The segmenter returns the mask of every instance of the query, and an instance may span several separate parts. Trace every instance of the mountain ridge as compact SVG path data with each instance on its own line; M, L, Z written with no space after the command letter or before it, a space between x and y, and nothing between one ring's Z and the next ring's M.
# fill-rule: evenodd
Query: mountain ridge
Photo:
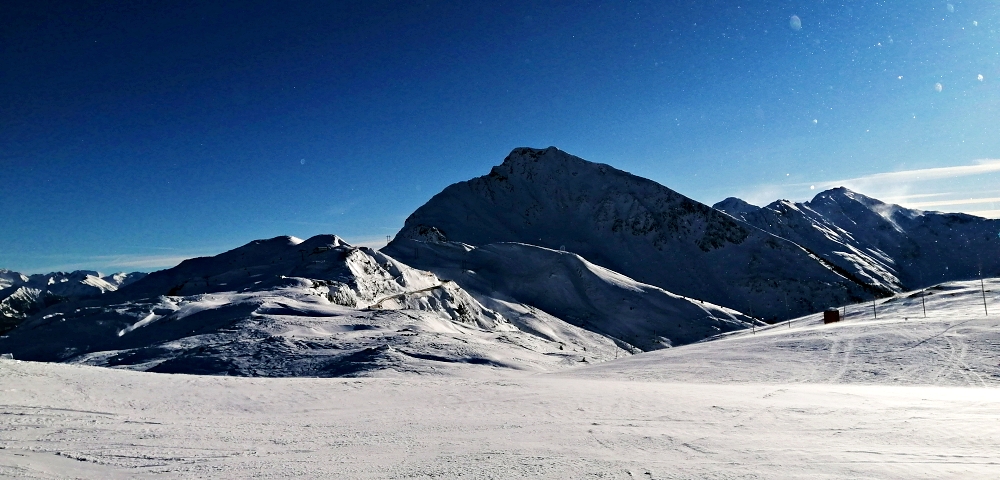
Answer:
M125 273L120 272L105 276L96 271L84 270L27 275L6 269L0 269L0 335L12 329L23 320L49 306L66 301L98 296L115 291L143 278L147 274L140 272Z
M1000 220L983 218L961 213L945 213L910 209L878 200L842 187L837 187L817 194L811 201L797 203L781 199L761 208L748 210L732 199L717 203L714 207L761 229L795 242L819 256L869 283L894 291L919 288L944 281L962 280L1000 274Z

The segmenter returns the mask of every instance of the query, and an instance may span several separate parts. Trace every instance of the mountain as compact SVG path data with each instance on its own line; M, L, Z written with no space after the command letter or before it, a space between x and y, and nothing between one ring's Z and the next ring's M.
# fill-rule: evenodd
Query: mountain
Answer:
M405 256L410 264L453 280L485 304L505 314L523 330L538 333L546 330L511 309L513 305L526 305L580 327L616 339L622 346L650 350L696 342L718 334L749 328L754 320L737 311L697 300L676 295L654 286L643 284L621 274L596 265L573 253L518 243L495 243L477 247L455 242L407 240L403 239L383 248L383 252L399 257Z
M751 204L741 199L734 197L730 197L712 206L714 208L724 212L740 220L745 220L745 215L755 212L761 208Z
M870 285L786 239L776 236L693 200L655 182L600 164L589 162L551 147L545 149L517 148L487 175L450 185L410 215L392 243L409 240L461 242L475 247L507 241L572 252L595 264L673 293L750 313L757 317L773 320L814 312L829 307L889 293L877 285ZM402 262L413 261L405 248L393 250Z
M56 361L169 373L225 374L251 376L354 376L411 373L460 373L468 369L545 370L627 354L609 339L548 316L540 319L551 334L545 337L521 331L498 312L484 306L454 282L408 266L372 249L353 247L334 235L320 235L304 241L290 236L256 241L216 256L190 259L173 268L153 273L118 290L99 297L54 305L27 320L0 340L0 351L25 360Z
M10 330L24 319L48 306L64 301L92 297L115 291L144 277L145 273L138 272L128 273L121 272L107 276L95 271L56 272L45 274L26 275L0 268L0 334Z
M748 208L745 202L731 198L718 203L714 207L767 232L795 242L819 257L867 283L894 291L918 288L944 281L960 280L1000 274L1000 220L977 217L965 214L920 211L882 202L841 187L819 193L810 202L798 203L780 200L760 208Z
M14 286L21 285L28 282L29 278L23 274L5 269L0 269L0 290L2 290Z

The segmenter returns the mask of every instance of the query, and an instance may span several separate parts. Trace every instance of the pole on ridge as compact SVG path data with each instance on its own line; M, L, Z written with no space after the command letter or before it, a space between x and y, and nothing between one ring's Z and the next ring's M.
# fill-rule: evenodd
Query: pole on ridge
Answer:
M873 301L872 306L873 304L873 311L874 317L877 321L877 317L876 302L876 298L873 293Z
M981 275L981 288L983 299L984 306L984 310L986 314L987 317L988 315L988 311L985 293L984 283Z
M921 297L923 313L924 318L926 318L926 309L924 297L926 292L924 291L921 292Z

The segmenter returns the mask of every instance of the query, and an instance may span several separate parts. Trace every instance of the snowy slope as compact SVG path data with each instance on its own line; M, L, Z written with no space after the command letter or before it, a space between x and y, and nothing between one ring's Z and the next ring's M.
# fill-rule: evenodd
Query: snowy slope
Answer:
M756 208L738 199L728 198L714 207L764 230L795 242L867 283L892 291L916 288L944 281L974 278L981 274L1000 275L1000 220L976 217L964 214L949 214L908 209L879 201L841 187L819 193L809 202L797 203L781 200L761 208Z
M823 325L822 314L814 314L753 331L736 332L708 342L645 354L611 363L576 370L573 375L587 377L690 382L734 383L762 382L773 383L828 383L1000 387L1000 279L988 279L981 285L979 281L950 282L880 300L873 306L871 302L846 306L846 317L841 322Z
M1000 403L997 313L985 314L979 282L955 282L926 290L927 319L917 291L878 302L878 320L868 313L870 305L849 306L846 321L825 326L813 315L753 332L732 333L718 340L671 348L548 375L513 375L498 379L493 370L479 370L482 376L337 379L158 375L74 365L0 361L0 477L36 479L195 478L604 478L611 479L712 478L897 479L994 478L1000 459ZM985 282L987 307L1000 314L999 279Z
M658 184L602 164L591 163L551 147L544 150L517 148L487 175L447 187L410 216L396 238L421 240L444 239L478 246L500 242L515 242L574 252L589 261L635 279L681 295L701 299L768 319L800 315L833 305L870 297L865 287L841 275L794 243L764 232ZM410 257L398 257L406 263Z
M573 324L618 340L622 344L648 350L690 343L721 333L749 327L752 320L739 312L709 303L679 296L593 264L576 254L519 243L495 243L477 247L455 242L438 242L400 239L381 250L395 257L405 256L410 264L453 280L472 293L482 302L503 312L523 329L530 331L545 331L536 323L526 324L516 312L504 312L505 305L523 304Z
M573 335L561 342L522 332L500 314L484 306L453 282L442 280L430 272L413 269L371 249L353 247L334 235L320 235L304 241L289 236L257 241L219 255L188 260L171 269L157 272L100 298L56 305L32 317L0 340L0 353L11 353L18 359L72 362L162 372L278 376L349 376L400 373L460 373L469 367L540 370L560 368L582 361L597 361L625 354L610 340L567 324L560 327Z

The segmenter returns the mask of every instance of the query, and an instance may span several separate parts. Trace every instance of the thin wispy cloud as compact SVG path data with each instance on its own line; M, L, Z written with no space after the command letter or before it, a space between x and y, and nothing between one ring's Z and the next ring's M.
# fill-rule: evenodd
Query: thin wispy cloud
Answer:
M1000 209L996 209L992 210L976 210L964 212L969 214L986 218L1000 218Z
M890 203L895 203L906 202L914 199L927 198L942 197L954 195L956 194L953 192L944 192L942 193L932 193L916 194L899 196L882 198L881 200Z
M1000 172L1000 159L981 159L972 165L968 165L906 170L891 172L878 173L857 177L831 181L816 182L811 184L825 188L840 186L861 185L881 185L919 182L964 177L996 172Z
M921 208L937 206L962 205L968 205L1000 202L1000 197L988 197L986 198L979 198L963 199L947 200L927 202L917 202L907 203L907 206L913 208Z

